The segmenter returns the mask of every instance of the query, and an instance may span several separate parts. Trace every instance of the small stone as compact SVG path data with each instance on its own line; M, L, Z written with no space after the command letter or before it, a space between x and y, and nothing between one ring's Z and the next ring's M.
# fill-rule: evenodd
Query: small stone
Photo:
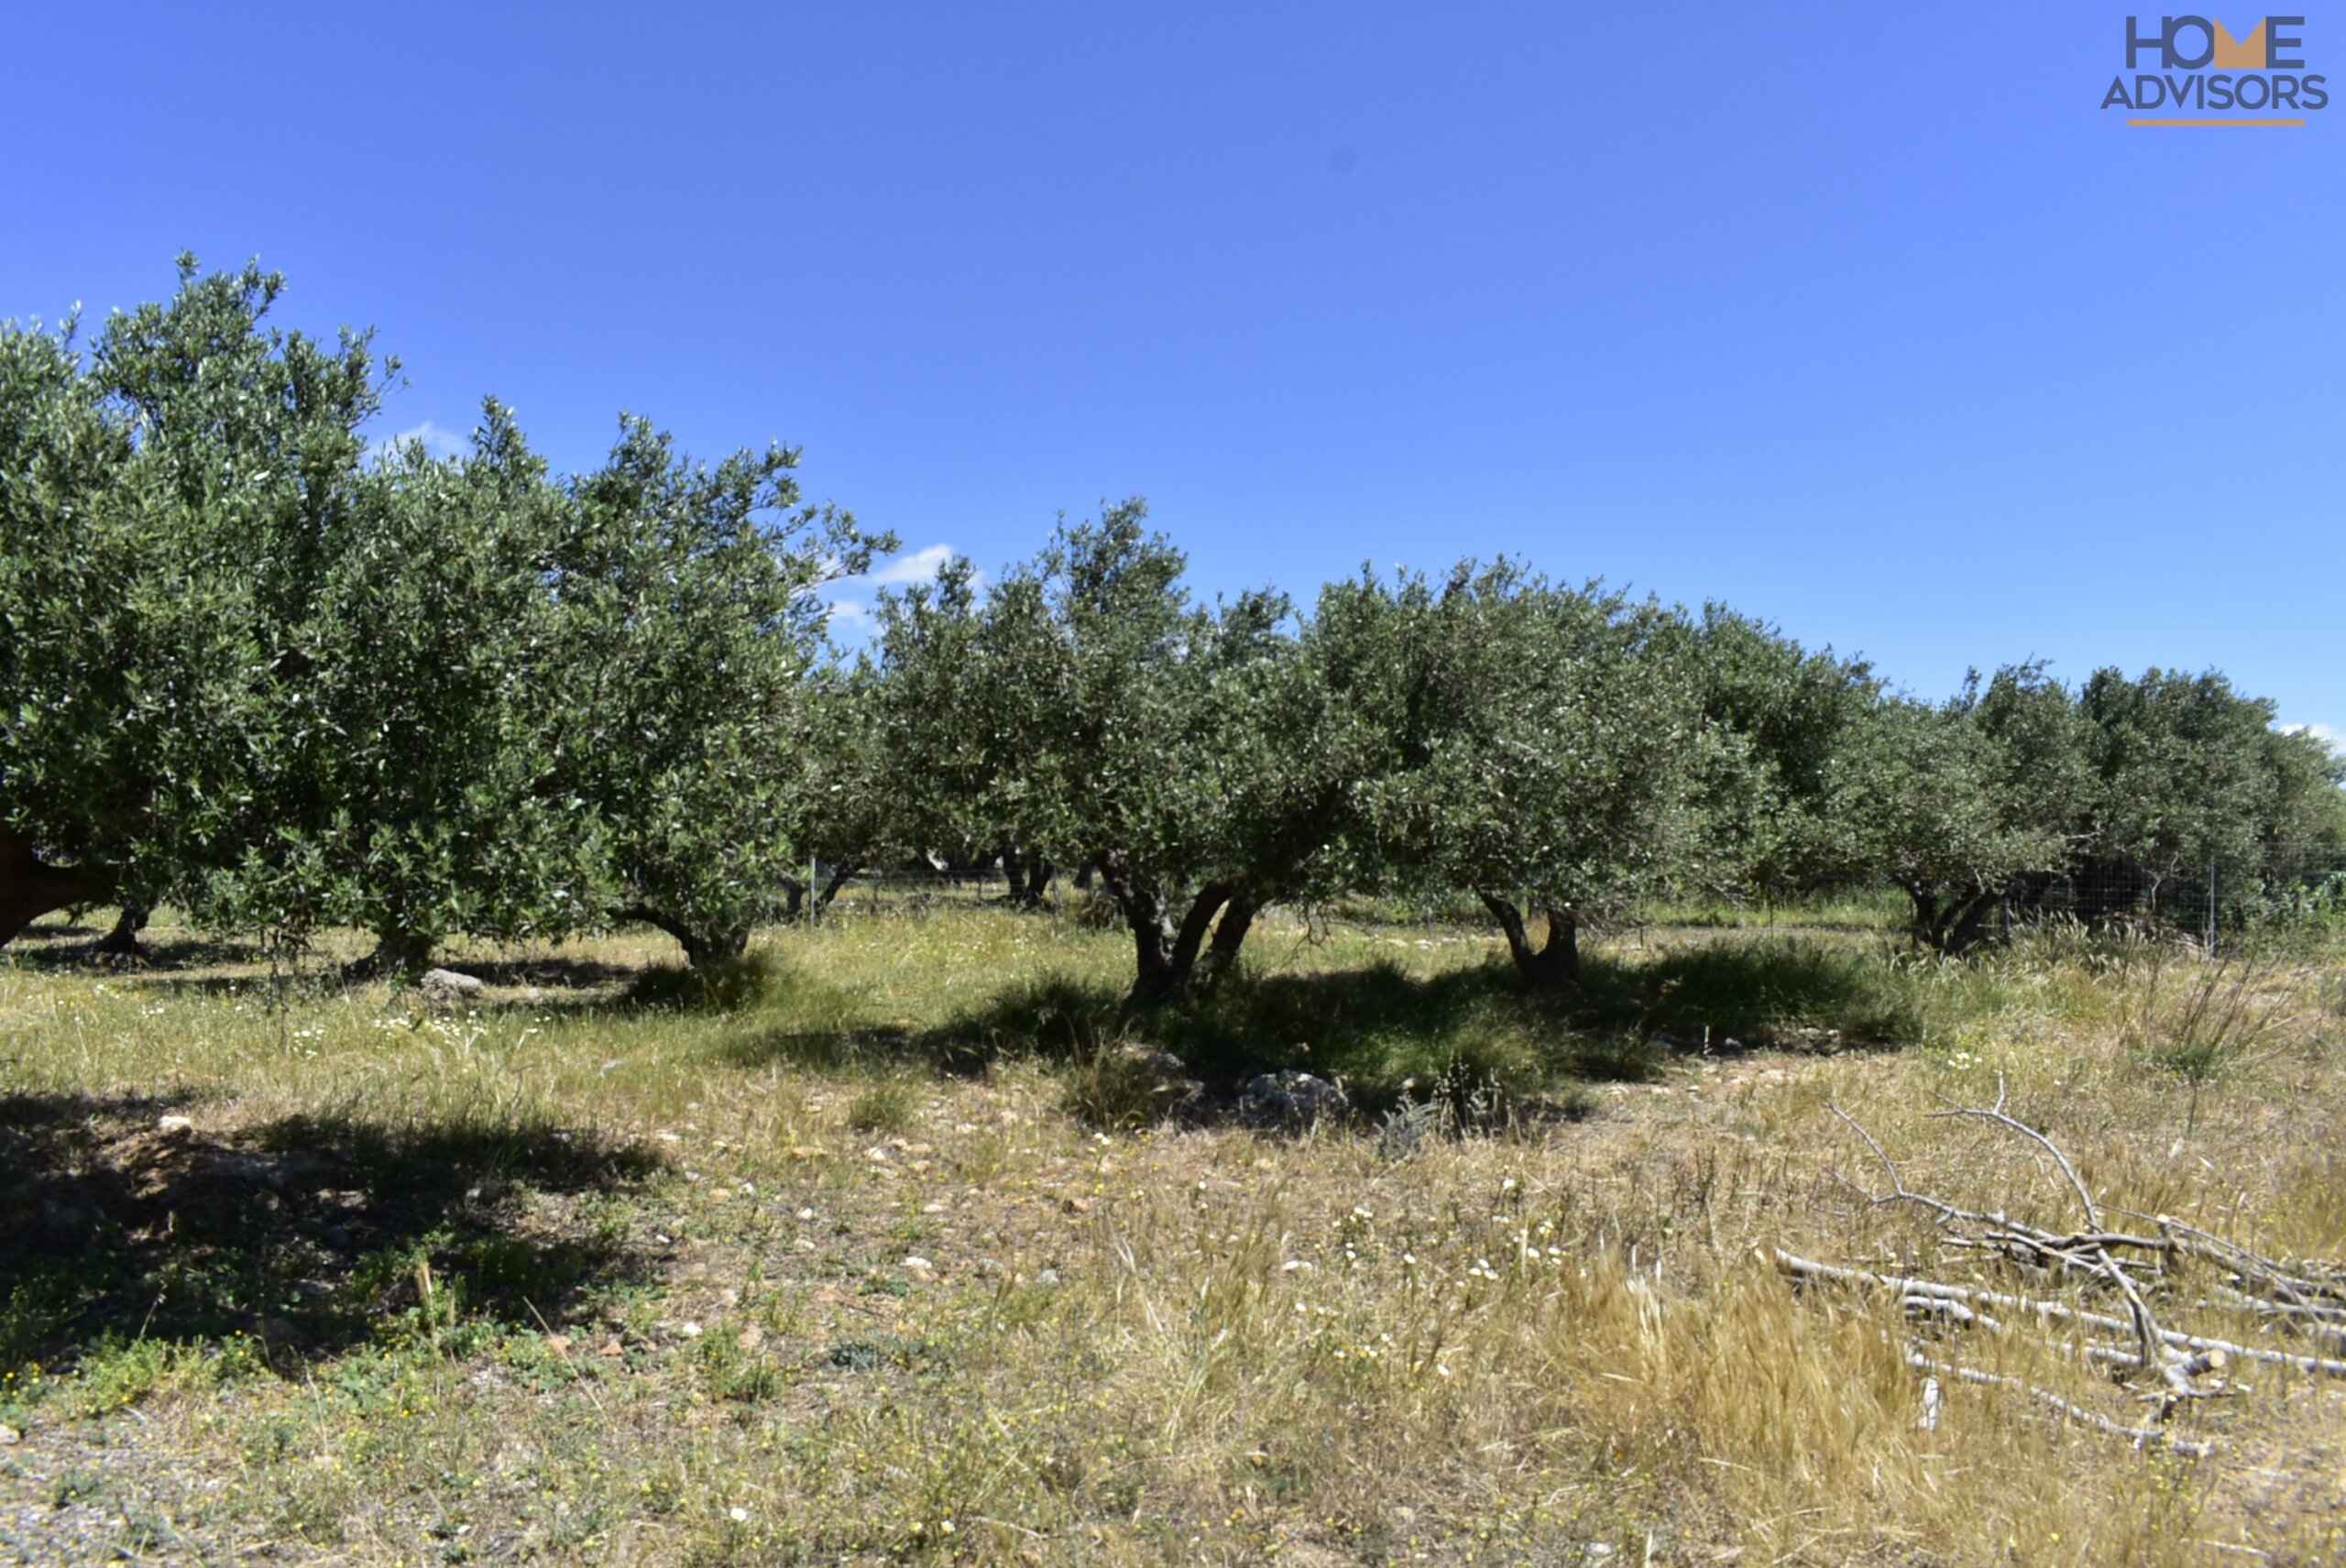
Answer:
M566 1354L573 1343L572 1336L566 1334L555 1333L545 1337L543 1343L547 1350L557 1354Z
M1060 1283L1061 1277L1058 1270L1047 1267L1039 1270L1036 1277L1038 1284L1049 1286L1055 1286Z
M903 1261L903 1266L908 1271L926 1274L934 1272L936 1266L929 1260L923 1256L915 1255L906 1256Z
M418 981L418 991L426 1002L445 1004L477 1000L485 991L485 983L478 978L450 970L435 968L425 972Z
M0 1446L14 1446L23 1442L23 1432L13 1425L0 1424Z
M1089 1201L1077 1197L1068 1197L1061 1200L1060 1208L1064 1213L1078 1215L1091 1212L1092 1206Z
M192 1132L193 1124L191 1119L183 1115L165 1115L157 1120L156 1128L159 1133L169 1135L187 1135Z
M1242 1117L1254 1125L1294 1131L1310 1128L1322 1120L1343 1115L1350 1107L1349 1098L1339 1086L1300 1070L1286 1069L1279 1072L1262 1074L1248 1082L1241 1095L1239 1108Z

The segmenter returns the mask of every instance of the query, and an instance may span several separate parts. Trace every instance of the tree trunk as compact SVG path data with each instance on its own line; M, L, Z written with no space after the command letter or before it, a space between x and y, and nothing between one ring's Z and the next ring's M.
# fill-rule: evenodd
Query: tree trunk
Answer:
M1006 901L1015 907L1031 910L1041 906L1054 869L1043 857L1022 852L1014 843L1003 847L1001 856L1007 884Z
M4 946L40 916L64 907L99 902L109 894L109 877L82 866L58 867L40 861L28 836L0 828L0 946Z
M1977 893L1962 902L1952 914L1941 950L1957 956L1967 950L1979 940L1986 917L2001 907L2004 896L2000 889Z
M1217 925L1208 950L1199 959L1195 984L1208 987L1219 981L1234 965L1259 906L1249 894L1239 892L1232 894Z
M93 951L104 956L129 959L143 959L147 954L138 940L138 933L149 923L150 910L135 904L121 906L118 918L112 929L93 945Z
M804 913L808 885L794 877L786 876L781 880L785 900L783 918L785 924L795 924Z
M1501 927L1521 980L1528 990L1546 991L1580 983L1581 972L1577 938L1577 911L1570 907L1541 903L1539 909L1548 922L1545 942L1536 949L1532 947L1523 914L1511 900L1487 890L1477 890L1480 897Z
M751 933L747 927L703 931L648 905L632 905L619 911L619 917L648 923L679 942L692 969L698 970L742 956Z
M1210 933L1214 934L1214 918L1231 900L1234 890L1229 883L1209 883L1199 891L1178 924L1173 918L1162 890L1141 880L1120 853L1109 852L1094 861L1102 883L1117 903L1135 938L1135 980L1125 1002L1133 1007L1152 1008L1178 1003L1185 998Z
M1905 888L1915 906L1913 933L1916 939L1941 954L1959 955L1979 941L1989 916L2003 908L2010 891L2001 887L1977 891L1967 894L1948 895L1935 889L1907 884Z
M831 905L847 883L861 872L861 863L842 863L834 867L830 875L817 900L816 912L818 916Z
M1915 939L1936 949L1939 944L1942 927L1939 894L1934 889L1901 883L1902 886L1909 894L1914 907L1912 931Z
M430 938L412 932L377 932L377 945L374 950L348 971L352 978L388 978L395 983L413 981L430 968L435 942Z

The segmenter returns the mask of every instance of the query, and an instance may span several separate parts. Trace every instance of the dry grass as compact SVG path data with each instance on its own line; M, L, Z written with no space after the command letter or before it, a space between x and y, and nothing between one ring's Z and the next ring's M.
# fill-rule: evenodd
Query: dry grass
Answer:
M2346 1392L2277 1376L2180 1418L2217 1451L2196 1464L2059 1423L2014 1393L1958 1387L1927 1431L1894 1311L1857 1295L1792 1292L1756 1248L1903 1266L1934 1255L1926 1228L1857 1200L1833 1174L1872 1175L1833 1104L1873 1128L1917 1187L2051 1219L2065 1190L2008 1136L1924 1113L2010 1080L2015 1109L2059 1140L2105 1201L2226 1231L2281 1256L2346 1255L2346 1135L2327 1111L2342 1091L2338 969L2222 969L2057 937L1971 966L1900 959L1865 935L1652 931L1553 1012L1507 994L1479 932L1367 927L1266 933L1247 981L1184 1018L1135 1023L1112 1015L1123 943L1073 920L948 910L776 935L751 1002L728 1012L641 974L658 946L619 938L559 953L462 954L498 983L476 1014L427 1014L378 988L270 987L247 954L168 946L179 967L122 973L71 968L38 937L0 975L8 1132L0 1415L27 1436L0 1453L0 1534L34 1560L78 1551L349 1562L1720 1563L2331 1563L2346 1546ZM1347 1074L1365 1109L1358 1125L1288 1138L1248 1132L1224 1113L1244 1072L1294 1064ZM1375 1127L1445 1072L1507 1095L1485 1134L1396 1144ZM1117 1051L1176 1049L1206 1088L1186 1116L1144 1124L1151 1088L1101 1076ZM2124 1408L2125 1393L2019 1345L1984 1362ZM2163 1051L2159 1032L2235 1018L2204 1063Z

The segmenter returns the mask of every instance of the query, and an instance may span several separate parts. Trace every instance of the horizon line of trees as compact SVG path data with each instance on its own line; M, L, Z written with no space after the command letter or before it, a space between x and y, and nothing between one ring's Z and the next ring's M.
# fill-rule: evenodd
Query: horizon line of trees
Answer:
M1870 668L1716 603L1696 613L1501 561L1332 582L1306 607L1270 588L1204 602L1137 499L1058 528L1041 552L981 591L970 562L881 597L872 644L851 656L828 641L822 590L896 545L800 493L792 447L696 464L646 421L627 417L600 467L555 476L493 399L464 455L371 454L361 433L398 369L356 332L328 343L268 323L283 280L255 267L208 275L184 256L175 298L110 318L85 351L75 329L0 328L0 944L51 908L176 905L203 923L299 945L330 925L372 932L378 968L412 974L452 936L557 938L633 919L666 931L696 967L738 956L756 925L836 891L839 874L928 854L1003 857L1016 894L1038 895L1054 867L1080 868L1113 903L1134 941L1134 1001L1165 1003L1229 970L1264 907L1358 892L1471 895L1488 912L1528 986L1573 982L1584 924L1668 888L1745 899L1886 880L1907 893L1919 940L1960 952L2066 877L2121 903L2218 861L2269 874L2280 845L2346 845L2346 762L2214 673L2098 671L2072 689L2034 662L2006 665L1938 703L1895 692ZM798 881L811 856L838 868L828 891Z

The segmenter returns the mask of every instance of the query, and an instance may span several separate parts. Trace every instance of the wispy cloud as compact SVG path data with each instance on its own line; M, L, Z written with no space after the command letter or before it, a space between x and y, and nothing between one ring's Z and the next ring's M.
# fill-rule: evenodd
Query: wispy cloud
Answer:
M874 587L924 583L935 580L940 571L952 558L954 552L949 544L939 543L899 555L877 568L863 580Z
M839 599L829 603L828 627L832 635L857 638L868 637L877 627L878 621L870 606L862 601L851 599Z
M862 576L838 579L828 590L837 597L830 599L828 629L833 637L852 641L870 637L879 624L871 601L872 591L890 587L916 585L935 581L944 566L954 558L955 552L948 543L939 543L898 554Z
M2283 733L2308 733L2326 743L2333 751L2346 751L2346 731L2327 723L2310 722L2280 726Z
M377 441L369 447L369 455L378 459L389 457L403 446L420 444L432 457L444 459L465 453L470 446L470 435L453 433L428 419L410 428Z

